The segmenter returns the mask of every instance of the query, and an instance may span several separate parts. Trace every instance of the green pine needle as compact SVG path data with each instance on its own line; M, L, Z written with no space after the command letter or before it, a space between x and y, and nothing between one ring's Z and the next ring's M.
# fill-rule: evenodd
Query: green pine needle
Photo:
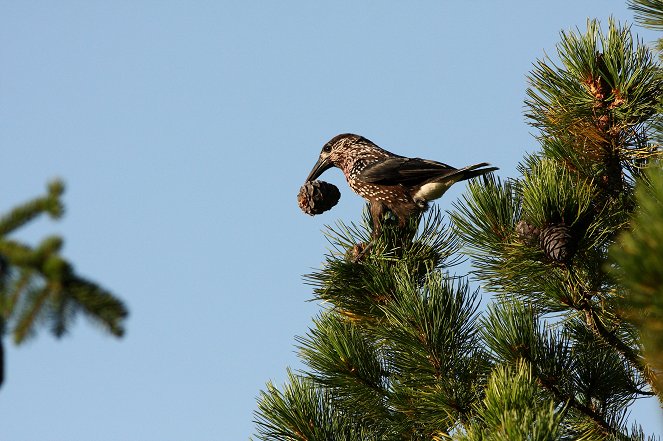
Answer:
M127 316L127 309L121 301L100 286L77 275L69 262L60 255L63 244L62 238L55 236L46 237L35 247L10 239L8 235L45 212L55 218L61 216L64 210L60 198L64 191L63 182L55 180L49 184L47 195L18 206L0 218L0 310L2 314L3 331L11 334L18 345L34 335L41 324L47 326L56 337L64 336L80 311L115 336L122 336L124 332L124 322Z
M309 441L313 440L344 441L356 441L385 439L382 432L373 432L363 427L350 415L346 415L334 406L334 397L328 390L316 386L312 380L295 375L288 371L288 381L282 391L276 388L271 382L267 384L267 390L260 393L255 421L259 439L268 441Z
M643 336L646 353L659 373L663 368L663 288L663 220L663 171L658 167L652 167L636 188L636 197L639 208L634 215L630 229L622 234L617 242L610 250L610 256L615 265L605 266L609 272L617 277L626 290L620 302L621 312L640 328ZM660 391L663 386L663 379L657 374L657 383Z
M636 12L635 17L637 22L646 27L656 30L663 31L663 0L628 0L628 7Z

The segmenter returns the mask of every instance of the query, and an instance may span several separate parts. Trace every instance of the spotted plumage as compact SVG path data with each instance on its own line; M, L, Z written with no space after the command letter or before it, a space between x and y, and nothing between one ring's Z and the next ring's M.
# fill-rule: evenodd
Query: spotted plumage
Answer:
M318 160L306 180L311 182L329 168L336 167L342 170L351 189L369 202L370 208L374 223L374 231L377 235L380 230L380 222L388 210L398 219L399 225L404 226L410 217L417 216L428 207L428 202L442 196L450 186L457 182L486 174L498 168L494 167L481 168L490 164L482 163L458 169L439 162L417 158L409 158L397 155L383 149L362 136L351 134L340 134L331 139L323 147Z

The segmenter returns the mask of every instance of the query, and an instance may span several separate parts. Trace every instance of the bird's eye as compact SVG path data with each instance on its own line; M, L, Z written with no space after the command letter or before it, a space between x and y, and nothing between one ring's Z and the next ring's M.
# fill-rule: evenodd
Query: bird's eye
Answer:
M332 149L331 146L325 145L322 150L327 153L331 152Z

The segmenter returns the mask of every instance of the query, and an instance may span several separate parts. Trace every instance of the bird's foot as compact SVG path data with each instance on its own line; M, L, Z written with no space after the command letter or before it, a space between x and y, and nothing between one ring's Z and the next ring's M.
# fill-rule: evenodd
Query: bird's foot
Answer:
M373 241L368 242L355 244L349 251L348 254L349 260L355 263L359 262L365 255L370 249L373 245Z

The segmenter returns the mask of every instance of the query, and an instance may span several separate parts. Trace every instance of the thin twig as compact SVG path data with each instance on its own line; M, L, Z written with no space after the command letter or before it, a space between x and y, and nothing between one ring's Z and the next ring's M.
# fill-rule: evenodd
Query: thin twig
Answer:
M626 437L620 431L613 427L606 421L594 410L578 401L575 397L565 395L556 385L551 382L545 380L541 376L537 375L537 379L539 383L553 394L558 401L566 403L569 406L577 410L591 419L603 430L604 434L626 439Z
M587 303L583 309L586 313L587 323L596 335L622 355L644 378L653 390L655 395L660 396L659 392L656 387L656 376L649 366L646 365L640 355L611 332L606 329L596 311Z

